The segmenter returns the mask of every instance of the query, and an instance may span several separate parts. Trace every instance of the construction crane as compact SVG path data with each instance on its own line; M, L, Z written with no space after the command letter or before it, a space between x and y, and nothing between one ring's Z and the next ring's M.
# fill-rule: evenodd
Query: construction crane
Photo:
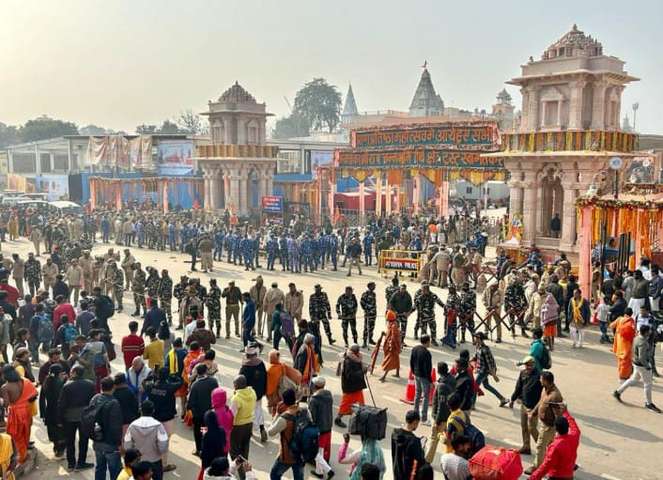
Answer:
M288 107L290 112L292 112L292 107L287 97L285 96L283 96L283 98Z

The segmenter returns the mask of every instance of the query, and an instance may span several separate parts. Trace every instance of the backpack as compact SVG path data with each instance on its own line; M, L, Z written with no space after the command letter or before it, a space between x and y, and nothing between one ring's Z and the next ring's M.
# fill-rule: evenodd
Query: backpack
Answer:
M99 402L91 403L83 409L80 426L80 432L88 438L90 438L94 441L103 441L103 425L100 421L105 406L111 402L112 400L99 405Z
M291 317L286 311L281 311L280 315L281 323L280 332L283 337L288 338L292 338L294 335L294 325Z
M541 362L541 365L544 370L549 370L552 366L552 361L551 354L548 348L544 343L543 346Z
M78 330L73 324L68 323L63 326L63 330L62 335L64 342L69 345L74 341L78 335Z
M288 445L289 450L298 463L306 463L313 462L318 453L320 432L318 427L311 421L306 410L302 410L295 416L288 414L282 414L286 420L293 421L295 425L292 437Z
M288 377L284 371L279 381L278 387L277 391L280 398L282 398L284 391L291 389L297 392L299 387L295 382Z
M114 302L106 295L100 295L98 305L98 312L96 312L98 317L106 318L110 318L115 314L115 309Z
M38 338L41 343L50 343L53 339L54 333L53 324L48 316L43 315L39 318L38 331Z
M349 433L376 440L380 440L384 439L386 435L387 417L387 409L378 408L366 405L352 405L352 415L349 427Z
M470 423L466 424L464 420L457 417L453 419L453 422L457 422L459 425L463 427L463 435L469 439L471 443L472 447L470 451L470 456L474 455L474 454L480 450L486 445L485 440L485 436L477 427Z

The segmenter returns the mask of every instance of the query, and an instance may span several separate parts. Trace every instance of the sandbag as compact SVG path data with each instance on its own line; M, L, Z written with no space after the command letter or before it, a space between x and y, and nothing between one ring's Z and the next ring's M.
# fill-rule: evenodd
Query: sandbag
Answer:
M480 450L470 459L469 464L470 472L475 480L518 480L523 472L523 469L520 455L517 451L493 446L487 445Z
M387 419L387 408L384 409L366 405L352 405L352 415L349 426L349 433L363 436L370 439L379 440L384 439L386 435Z

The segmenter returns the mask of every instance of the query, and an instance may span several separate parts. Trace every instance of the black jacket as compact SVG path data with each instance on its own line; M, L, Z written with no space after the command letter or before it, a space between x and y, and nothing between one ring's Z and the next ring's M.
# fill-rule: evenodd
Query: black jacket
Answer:
M258 402L264 395L266 390L267 380L266 368L264 362L260 361L255 365L243 364L240 369L239 374L245 376L247 381L247 385L254 389Z
M393 294L389 300L389 306L398 314L409 313L413 307L413 303L411 295L407 291L403 292L399 290Z
M353 393L367 388L367 387L364 375L363 362L359 362L352 359L346 355L343 361L343 366L341 378L342 390L343 393Z
M524 370L520 372L514 391L511 397L511 401L521 400L524 406L529 409L534 408L539 401L541 396L542 386L540 382L540 373L535 369L529 374Z
M183 382L182 378L177 375L172 375L164 382L161 381L157 383L147 381L144 385L144 389L148 399L154 403L155 408L153 417L163 423L172 420L176 415L176 403L175 392L182 386Z
M116 451L122 439L122 423L118 421L122 416L121 408L119 403L113 396L102 394L97 394L91 399L90 404L99 406L97 422L101 427L102 433L102 438L98 441L94 441L93 445L94 451Z
M420 439L411 432L397 427L392 433L391 445L393 473L395 479L410 479L415 460L417 461L417 471L425 462L424 453Z
M432 410L433 414L433 418L436 424L445 423L450 413L450 409L448 405L448 399L456 391L456 380L452 375L448 375L445 377L439 377L436 384L435 395L433 399L433 406Z
M432 357L430 351L422 345L418 345L412 349L410 357L410 367L415 376L430 379L432 372Z
M309 398L308 408L313 421L318 427L321 433L331 432L333 425L333 397L330 391L323 389L312 394Z
M211 394L214 389L218 387L218 381L212 377L205 377L199 379L194 382L190 389L187 405L187 408L192 411L193 418L202 419L207 411L211 409Z
M462 399L461 410L466 411L470 410L472 406L474 392L473 389L473 383L472 379L466 371L462 371L464 372L459 372L456 376L456 392Z
M63 387L58 402L58 424L63 424L66 422L80 422L82 414L84 408L88 406L95 393L95 386L93 382L83 378L67 381Z
M113 392L113 397L119 402L122 415L122 425L128 425L139 417L139 407L136 395L126 386L121 387L116 387Z

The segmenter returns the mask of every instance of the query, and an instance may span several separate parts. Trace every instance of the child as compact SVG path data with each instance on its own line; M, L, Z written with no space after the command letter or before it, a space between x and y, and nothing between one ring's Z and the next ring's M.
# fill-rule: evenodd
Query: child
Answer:
M608 296L604 295L600 303L596 308L596 312L597 318L599 322L599 327L601 332L600 343L612 343L612 341L608 335L608 321L610 313L610 301Z

